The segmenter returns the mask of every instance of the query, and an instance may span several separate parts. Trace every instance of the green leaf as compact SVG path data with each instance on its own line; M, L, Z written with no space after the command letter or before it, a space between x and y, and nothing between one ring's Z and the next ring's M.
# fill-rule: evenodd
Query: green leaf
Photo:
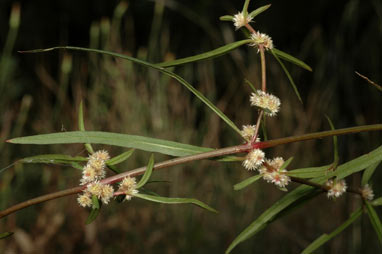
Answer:
M312 71L311 67L307 65L307 64L300 60L282 51L275 48L274 48L270 51L282 59L290 62L305 69L309 71Z
M77 156L73 157L69 155L59 154L43 154L41 155L33 156L24 158L19 160L18 162L25 163L34 163L55 164L68 164L75 168L82 169L82 166L78 163L81 162L86 162L87 158L81 156Z
M369 217L371 223L377 235L379 241L381 245L382 243L382 225L380 220L373 206L367 201L365 201L365 203Z
M339 162L338 147L338 139L336 135L334 137L333 135L334 152L334 160L333 164L335 168L337 166ZM325 116L327 119L331 128L331 130L335 130L335 128L330 118L326 115Z
M290 162L291 163L293 159L293 157L290 157L289 159L282 164L279 170L282 170L289 166Z
M213 50L196 55L188 57L160 63L155 64L161 67L170 67L185 64L203 60L214 58L225 54L243 45L250 43L253 40L247 39L245 40L237 41L223 46Z
M319 237L303 250L302 254L307 254L311 253L330 240L336 236L349 226L358 218L362 215L362 208L360 208L353 212L348 220L347 220L335 230L332 233L328 234L324 234Z
M294 82L292 77L287 69L283 63L279 58L274 52L273 49L271 51L273 55L279 63L286 75L289 80L296 95L301 103L302 103L302 100L297 88L297 87Z
M269 4L258 8L250 13L249 12L249 17L253 18L252 19L256 17L258 15L265 11L272 6L270 5L272 4Z
M242 12L245 16L248 15L248 7L250 0L245 0L245 2L243 6Z
M149 179L152 173L153 168L154 164L154 155L151 155L147 166L144 174L140 180L137 184L136 188L138 189L145 185Z
M365 186L369 181L371 177L380 163L380 161L378 162L374 163L376 164L371 165L368 167L366 169L363 173L361 182L361 186Z
M89 143L96 144L112 145L116 146L140 149L145 151L154 152L175 156L182 156L191 155L204 152L212 151L214 149L196 146L158 139L133 135L114 133L107 132L87 131L86 132L80 131L74 131L72 132L62 132L15 138L7 141L7 142L18 144L34 144L38 145L57 144Z
M61 47L56 47L44 49L40 49L27 51L18 51L21 53L35 53L46 52L61 49L75 50L101 54L108 55L131 61L138 64L155 69L170 77L171 77L179 82L183 85L214 112L234 130L240 135L240 130L225 114L212 103L202 94L184 79L178 75L160 66L135 58L125 55L103 50L85 48L68 46L59 46Z
M255 94L256 92L257 94L257 91L253 84L252 84L249 80L245 79L245 83L249 85Z
M219 17L219 20L224 21L233 21L233 19L234 17L230 15L226 15Z
M371 200L371 204L374 206L382 206L382 197L376 199L372 201Z
M95 209L93 208L90 213L85 223L87 225L91 223L96 219L100 212L100 209Z
M83 102L81 101L79 106L78 121L78 126L80 131L85 131L84 119L83 114ZM94 153L94 150L90 144L84 144L85 148L90 154Z
M3 232L5 233L0 233L0 239L3 239L8 237L14 234L13 232Z
M97 196L93 195L92 196L92 208L95 209L100 209L100 204L98 199Z
M290 176L302 178L314 178L319 177L325 175L327 171L330 167L330 165L325 165L327 166L315 167L305 168L297 169L289 171L286 172L287 175Z
M263 175L260 174L250 177L239 183L234 185L234 190L239 191L237 190L241 190L245 188L251 184L255 182L261 178L262 176Z
M216 213L217 213L217 211L211 207L204 203L198 200L191 198L173 198L156 196L138 193L133 196L143 199L154 202L166 204L193 204L210 211Z
M127 151L112 158L107 161L106 164L109 166L111 166L119 164L126 160L133 154L135 150L133 149L131 149Z
M243 157L237 156L223 156L225 157L221 157L217 159L217 161L224 162L235 162L244 160L241 158ZM214 160L214 158L211 158L211 160Z

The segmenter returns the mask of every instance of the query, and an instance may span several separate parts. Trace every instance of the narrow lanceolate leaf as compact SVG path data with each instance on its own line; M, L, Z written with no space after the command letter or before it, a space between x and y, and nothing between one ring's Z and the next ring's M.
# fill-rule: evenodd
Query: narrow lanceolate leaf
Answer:
M255 182L261 178L262 176L263 175L260 174L250 177L239 183L234 185L234 190L241 190L245 188L251 184Z
M289 159L282 164L279 170L282 170L286 168L287 166L288 168L288 165L292 162L293 158L294 157L290 157Z
M309 254L311 253L336 236L349 226L358 218L362 215L362 208L359 208L359 209L352 213L349 219L346 221L330 234L324 234L322 235L310 244L307 248L303 250L302 254Z
M154 164L154 157L155 156L151 155L147 166L144 174L140 180L137 184L136 188L138 189L145 185L151 176Z
M370 202L373 206L382 206L382 197L378 198Z
M166 204L193 204L210 211L216 213L217 213L217 211L211 207L204 203L198 200L191 198L173 198L156 196L138 193L133 196L143 199L154 202Z
M371 177L380 163L380 161L379 161L374 164L366 168L366 169L363 173L361 183L362 186L365 186L369 181Z
M328 165L326 166L317 167L305 168L297 169L288 171L286 174L289 176L297 177L302 178L314 178L319 177L325 175L327 171L330 167L330 165Z
M115 133L91 131L74 131L72 132L65 132L46 134L31 136L16 138L9 140L7 142L18 144L34 144L38 145L57 144L89 143L98 144L111 145L138 149L151 152L155 152L175 156L184 156L211 151L214 149L195 146L175 142L152 138L132 135Z
M283 63L279 58L274 52L274 49L271 50L271 51L273 55L279 63L286 75L291 84L294 91L300 102L302 103L302 100L296 85L295 84L293 79L289 72Z
M214 58L225 54L243 45L250 43L253 40L247 39L231 43L218 48L204 53L188 57L160 63L156 64L157 66L164 67L170 67L185 64L203 60Z
M12 233L14 232L2 232L4 233L0 233L0 239L3 239L8 237L14 234Z
M270 5L272 4L269 4L258 8L250 13L249 12L249 17L253 18L252 19L258 15L265 11L272 6Z
M133 149L131 149L127 151L114 157L110 159L105 163L109 166L111 166L116 165L121 163L128 159L134 152L135 150Z
M85 223L87 225L93 222L97 217L99 215L100 209L97 209L93 208L90 213Z
M369 216L370 221L377 235L380 244L382 244L382 225L380 219L373 206L367 201L365 201L366 209L367 207L367 212Z
M73 156L61 154L43 154L41 155L33 156L24 158L19 160L18 162L25 163L36 163L57 164L71 164L74 162L86 162L87 158L86 157L78 156L73 157Z
M270 50L273 52L271 53L273 53L278 56L278 57L282 59L290 62L305 69L309 71L312 71L311 67L307 65L307 64L300 60L282 51L275 48L274 48Z
M84 119L83 112L83 102L81 101L80 103L78 117L78 125L80 131L85 131ZM94 150L90 144L84 144L85 148L90 154L94 153Z
M333 166L335 167L337 166L339 161L338 144L338 140L337 136L333 136L334 153L334 159ZM330 118L326 115L324 116L326 117L331 128L331 130L335 130L335 128Z
M226 15L219 17L219 20L224 21L233 21L233 18L235 18L231 15Z
M59 46L61 47L56 47L44 49L40 49L27 51L18 51L21 53L35 53L46 52L61 49L75 50L101 54L108 55L119 58L131 61L138 64L155 69L170 77L171 77L179 82L183 85L214 112L234 130L240 135L240 130L225 114L212 103L202 94L184 79L178 75L168 70L163 67L135 58L125 55L103 50L85 48L68 46Z

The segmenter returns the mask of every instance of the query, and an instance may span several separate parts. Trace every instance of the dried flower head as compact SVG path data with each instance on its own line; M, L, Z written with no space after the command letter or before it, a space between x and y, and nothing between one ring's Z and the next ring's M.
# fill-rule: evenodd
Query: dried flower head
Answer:
M273 183L278 186L282 188L283 188L288 185L291 180L290 177L285 174L288 171L284 169L281 169L281 167L284 163L284 159L281 157L277 157L271 160L267 159L266 159L264 165L259 169L259 173L263 175L263 179L269 183Z
M257 92L252 94L250 98L250 101L252 106L256 106L261 108L265 111L264 113L270 116L275 116L279 110L280 105L281 103L279 99L275 96L267 93L261 90L257 90Z
M263 163L265 154L264 153L262 150L258 149L254 149L247 154L246 158L243 162L243 166L247 169L250 170L254 170L256 169Z
M241 132L242 137L247 141L250 142L255 134L256 126L257 125L243 125ZM258 138L256 138L256 142L258 142L261 140Z
M134 178L129 177L125 177L120 183L118 191L123 193L127 196L125 198L126 200L130 200L131 199L133 195L138 193L136 179Z
M371 200L370 201L374 199L374 194L372 188L368 185L370 184L366 184L361 190L362 194L362 197L367 200Z
M246 18L242 12L237 13L239 14L234 15L234 16L233 20L234 24L236 30L244 26L250 22L251 22L252 18L251 17L247 15L247 17Z
M337 198L341 196L345 191L346 193L347 186L345 180L341 179L342 180L338 180L332 181L334 180L329 180L326 182L326 186L330 187L329 188L327 195L328 198Z
M253 32L251 35L252 42L250 45L250 46L254 46L258 48L258 52L259 52L259 48L262 47L268 50L273 48L273 42L271 38L267 35L263 33L261 33L257 31L258 32Z
M92 206L92 202L91 195L87 192L84 193L78 196L77 201L78 202L80 206L85 207L90 207Z

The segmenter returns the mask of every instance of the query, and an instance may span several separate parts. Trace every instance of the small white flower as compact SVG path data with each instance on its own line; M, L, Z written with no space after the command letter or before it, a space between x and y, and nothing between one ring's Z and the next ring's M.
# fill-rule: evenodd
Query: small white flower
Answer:
M234 15L234 16L233 20L234 24L236 30L244 26L250 22L251 22L252 18L251 17L247 15L247 17L244 17L244 14L241 12L237 13L239 14Z
M271 94L269 94L261 90L257 90L257 92L252 94L250 98L251 105L259 107L265 110L265 112L264 113L270 116L275 116L279 110L281 102L280 101L277 97Z
M250 142L255 134L256 126L257 125L243 125L241 132L242 137L247 141ZM258 142L261 140L258 138L256 138L256 142Z
M92 206L92 202L91 197L89 194L90 193L83 193L83 194L78 196L77 200L80 206L85 207L90 207Z
M347 186L345 180L342 179L337 181L329 180L326 182L326 186L330 187L329 188L327 195L328 198L337 198L341 196L345 191L346 193Z
M133 195L138 193L136 180L133 176L133 178L129 177L125 177L120 183L119 188L117 192L122 192L126 195L125 198L127 200L131 200L131 199Z
M263 33L261 33L257 31L258 32L253 32L251 35L252 42L250 45L250 46L254 46L258 48L258 53L259 51L260 46L264 47L266 50L273 49L273 42L271 38L267 35Z
M270 160L266 159L264 164L268 164L269 169L264 165L259 169L259 173L263 175L263 179L269 183L272 183L282 188L283 188L288 185L291 180L290 177L285 174L288 171L284 169L280 169L284 162L283 158L279 157L277 157L272 160Z
M247 169L250 170L254 170L260 166L263 163L265 154L264 153L262 150L258 149L254 149L247 154L246 158L243 162L243 166Z
M112 186L108 184L104 184L102 187L101 201L105 204L108 204L110 200L113 196L114 192L114 190Z
M365 199L370 201L374 199L374 194L372 188L368 185L370 184L366 184L361 190L362 194L362 197Z

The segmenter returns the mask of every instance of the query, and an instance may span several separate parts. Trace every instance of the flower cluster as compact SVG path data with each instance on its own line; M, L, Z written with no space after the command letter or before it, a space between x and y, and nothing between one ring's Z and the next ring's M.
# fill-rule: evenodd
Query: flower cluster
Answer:
M256 106L261 108L265 111L264 113L270 116L275 116L279 110L281 102L280 101L276 96L267 93L261 90L257 90L256 93L252 93L250 100L252 106Z
M244 125L241 131L241 134L244 139L248 142L250 142L255 134L256 129L256 125ZM261 140L258 138L256 138L256 142L258 142Z
M347 185L345 181L346 180L340 179L342 180L329 180L326 182L326 186L328 187L327 197L330 198L336 198L340 197L343 193L345 193L347 189Z
M125 197L126 200L130 200L134 194L136 194L138 193L136 180L133 176L133 178L129 177L125 177L120 183L119 188L117 192L119 194L123 194L127 195Z
M251 22L252 18L249 16L247 14L246 18L242 12L237 13L239 14L234 15L233 19L234 25L236 30L244 26L250 22Z
M263 151L259 149L254 149L248 153L245 160L243 161L243 165L246 169L250 170L254 170L258 168L264 161L264 159L265 155Z
M374 194L372 188L367 184L361 189L362 197L365 199L370 201L374 199Z
M83 167L82 177L80 181L82 185L87 185L82 194L78 196L77 200L81 207L92 207L92 197L93 195L100 199L104 204L108 204L110 200L114 194L114 190L112 186L108 184L103 184L98 181L105 177L106 171L105 173L106 162L110 157L107 151L102 150L96 152L89 156L88 163Z
M258 52L259 52L259 48L262 47L266 49L266 50L273 49L273 42L271 38L267 35L263 33L257 32L253 32L251 35L252 42L250 45L250 46L254 46L258 48Z
M263 179L269 183L272 183L279 187L283 188L288 185L291 180L290 177L285 174L288 171L284 169L281 169L281 167L284 163L284 162L283 158L279 157L277 157L272 160L270 160L266 159L264 165L259 169L259 173L263 175Z

